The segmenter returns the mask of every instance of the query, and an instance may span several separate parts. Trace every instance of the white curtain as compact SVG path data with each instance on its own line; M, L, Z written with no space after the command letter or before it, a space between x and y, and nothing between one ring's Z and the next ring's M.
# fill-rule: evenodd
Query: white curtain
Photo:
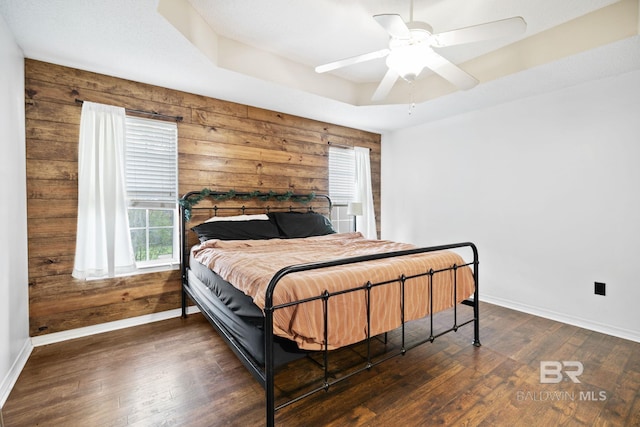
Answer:
M125 110L122 108L88 102L84 102L82 108L79 143L78 164L78 212L76 250L72 276L81 279L108 277L130 272L136 270L135 257L132 247L128 221L124 166L125 122Z
M362 215L356 218L356 229L362 233L365 238L372 239L377 239L377 234L375 212L373 200L370 162L369 149L362 147L354 147L355 155L355 167L356 171L355 182L356 190L355 199L362 204Z

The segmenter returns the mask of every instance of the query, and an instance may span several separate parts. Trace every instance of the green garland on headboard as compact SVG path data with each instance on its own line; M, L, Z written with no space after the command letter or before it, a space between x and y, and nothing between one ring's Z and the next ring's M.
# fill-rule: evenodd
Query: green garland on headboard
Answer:
M311 193L307 195L297 195L290 191L283 193L278 193L271 191L264 193L259 191L247 192L237 192L234 190L229 190L227 193L214 191L204 187L198 194L193 194L186 198L180 199L179 202L183 209L185 220L188 221L191 219L191 213L192 207L198 204L204 199L208 197L221 201L233 199L245 200L254 199L265 201L272 199L279 201L286 201L290 200L297 203L308 203L315 198L315 193Z

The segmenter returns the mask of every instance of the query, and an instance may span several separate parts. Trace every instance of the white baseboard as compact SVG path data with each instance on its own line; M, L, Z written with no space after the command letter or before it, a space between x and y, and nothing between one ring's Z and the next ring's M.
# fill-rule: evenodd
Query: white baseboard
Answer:
M480 300L489 303L512 309L534 315L546 318L590 330L633 341L640 342L640 332L604 324L581 318L567 315L566 314L528 305L498 297L491 296L485 294L480 297Z
M126 328L179 317L181 316L181 308L167 311L156 313L99 324L86 327L48 334L31 338L32 347L36 347L97 334ZM187 308L187 314L197 313L199 310L195 305Z
M0 408L2 408L8 398L10 393L25 365L33 349L32 343L30 339L26 339L16 359L5 377L0 384Z

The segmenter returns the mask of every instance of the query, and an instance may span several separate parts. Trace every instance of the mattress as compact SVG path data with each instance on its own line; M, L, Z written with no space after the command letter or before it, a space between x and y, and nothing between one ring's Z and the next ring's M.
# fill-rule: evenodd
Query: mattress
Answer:
M216 320L223 329L251 356L258 365L264 365L265 340L264 335L264 316L262 310L253 303L252 299L223 279L217 274L192 257L189 264L187 285L200 307L214 315ZM294 342L280 337L275 337L274 344L274 356L276 365L281 365L306 355L307 351L300 350Z

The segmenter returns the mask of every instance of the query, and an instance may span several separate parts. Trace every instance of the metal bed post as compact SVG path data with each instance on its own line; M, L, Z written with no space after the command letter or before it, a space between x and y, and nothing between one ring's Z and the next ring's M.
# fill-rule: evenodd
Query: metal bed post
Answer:
M265 376L266 406L266 423L267 427L275 427L275 376L273 338L274 340L273 327L273 309L272 298L268 295L265 304Z
M477 247L473 243L469 243L469 245L473 251L474 266L473 270L475 286L474 297L473 312L474 310L474 335L473 346L480 347L481 345L479 337L480 333L479 332L479 274L478 272L479 264Z
M188 251L187 247L188 245L185 233L186 213L183 205L179 203L180 227L180 243L181 247L180 251L181 263L181 278L182 282L181 289L181 314L182 318L187 318L187 297L185 289L185 285L187 282L187 269ZM183 197L188 197L190 193L189 193Z

